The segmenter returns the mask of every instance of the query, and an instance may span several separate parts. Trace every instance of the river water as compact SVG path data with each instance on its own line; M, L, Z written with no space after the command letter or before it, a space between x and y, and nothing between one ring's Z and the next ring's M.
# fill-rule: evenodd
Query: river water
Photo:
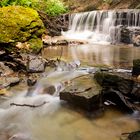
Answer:
M74 76L72 72L68 73L68 72L63 73L58 72L52 73L47 77L42 78L36 86L36 90L32 96L26 96L27 91L27 87L15 87L11 92L16 92L16 96L2 103L0 107L0 140L120 140L121 134L123 133L127 133L138 130L140 129L139 118L139 113L135 112L131 114L121 112L117 109L113 108L107 108L104 114L100 115L97 117L92 117L97 115L93 113L90 114L77 108L69 106L66 102L60 101L58 96L53 96L43 93L41 95L38 89L46 86L46 83L56 82L69 79L75 77L75 75L86 74L85 72L77 72ZM70 61L76 60L80 61L82 65L87 66L106 66L120 68L131 68L133 59L140 58L140 48L134 48L131 46L113 46L81 45L71 45L69 46L56 46L45 48L42 55L46 58L60 58L72 62ZM42 103L46 100L46 104L40 107L36 108L10 106L10 103L31 104L37 105ZM43 87L40 86L43 85Z
M62 58L70 61L75 60L80 60L80 61L83 65L96 66L103 66L119 68L132 68L133 59L137 59L140 58L140 48L126 45L100 45L90 44L87 44L83 45L77 45L61 46L57 46L49 47L44 50L44 57L47 58L59 58L61 55L62 53Z

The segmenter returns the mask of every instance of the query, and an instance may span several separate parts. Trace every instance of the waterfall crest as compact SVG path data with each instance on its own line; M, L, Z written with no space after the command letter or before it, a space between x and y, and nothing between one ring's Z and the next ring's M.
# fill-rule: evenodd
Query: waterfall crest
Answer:
M117 42L118 44L121 40L120 38L121 34L121 30L124 26L126 29L126 27L131 30L135 30L140 27L140 10L132 9L128 10L118 10L100 11L96 11L80 13L71 14L69 20L69 30L63 34L66 38L75 39L83 39L96 43L112 43Z

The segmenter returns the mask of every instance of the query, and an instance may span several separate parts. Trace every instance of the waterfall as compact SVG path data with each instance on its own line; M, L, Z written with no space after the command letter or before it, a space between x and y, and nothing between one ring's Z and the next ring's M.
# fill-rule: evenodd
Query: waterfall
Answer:
M69 20L69 29L68 31L63 33L63 34L66 38L73 39L78 39L87 40L94 43L111 43L118 42L118 44L121 40L120 35L121 37L121 30L123 27L127 27L127 29L129 29L133 30L138 28L139 26L140 28L140 10L132 9L128 10L117 10L95 11L80 13L71 14Z

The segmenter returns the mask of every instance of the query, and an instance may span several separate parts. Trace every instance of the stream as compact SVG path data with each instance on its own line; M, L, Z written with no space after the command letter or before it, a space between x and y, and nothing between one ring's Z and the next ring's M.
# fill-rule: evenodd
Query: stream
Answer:
M135 112L131 114L122 112L115 108L107 107L105 113L100 115L97 117L93 117L97 115L93 113L86 112L78 108L70 106L69 104L65 102L60 100L58 96L59 92L64 88L62 83L70 80L78 76L88 74L87 70L81 69L73 71L68 71L66 70L62 71L58 70L58 71L51 72L46 75L36 84L35 89L27 96L27 86L19 85L10 89L14 96L6 100L1 103L0 108L0 140L120 140L120 138L122 133L127 133L138 130L140 129L139 116L139 112ZM86 68L94 66L105 66L113 68L117 68L130 69L132 66L132 61L136 58L140 58L140 49L135 47L122 45L118 46L113 46L97 45L89 44L87 45L56 46L45 48L43 51L43 57L46 58L53 59L60 58L69 62L80 62L82 67ZM45 104L39 107L35 108L31 108L26 106L22 107L18 106L10 106L11 103L37 105L43 104L41 103L45 102ZM55 90L52 95L46 94L47 92L44 88L49 85L55 85ZM84 82L86 85L86 79Z

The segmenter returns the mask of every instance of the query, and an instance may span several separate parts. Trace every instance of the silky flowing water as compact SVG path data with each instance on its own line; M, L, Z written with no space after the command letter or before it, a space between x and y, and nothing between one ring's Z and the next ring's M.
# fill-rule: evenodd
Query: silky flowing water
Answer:
M107 108L104 114L99 114L89 113L75 107L70 106L68 103L59 100L58 94L59 90L55 91L58 93L54 95L50 95L46 94L45 90L41 90L49 84L56 85L54 86L59 87L59 85L62 81L66 81L80 75L85 75L88 73L82 69L78 71L69 71L59 72L61 71L50 73L45 78L45 76L37 83L35 91L27 96L27 87L22 86L16 87L11 90L16 96L4 102L0 105L0 140L65 140L120 140L121 134L123 133L127 133L138 130L140 129L139 118L140 117L138 111L131 114L122 112L117 109L113 108ZM118 68L129 68L132 66L132 62L134 58L140 58L140 49L129 46L116 46L78 45L70 46L55 46L46 48L43 52L43 56L46 58L60 58L69 62L74 61L80 61L82 66L82 67L95 66L95 65L102 66L106 66ZM46 104L37 108L10 106L10 103L29 104L38 105L43 103L45 100ZM86 79L84 82L86 85Z

